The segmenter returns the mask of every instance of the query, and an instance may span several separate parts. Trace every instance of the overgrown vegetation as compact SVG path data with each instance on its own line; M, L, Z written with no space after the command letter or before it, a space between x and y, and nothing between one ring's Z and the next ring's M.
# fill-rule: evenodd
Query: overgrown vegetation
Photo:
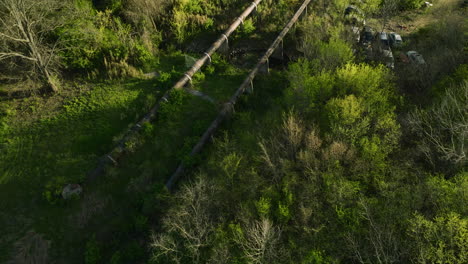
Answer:
M154 263L241 263L461 263L467 260L466 197L467 181L465 153L466 149L466 77L464 64L450 78L440 81L440 76L425 83L435 88L425 90L424 94L438 93L437 98L427 98L428 105L422 106L407 100L413 95L401 93L397 86L407 75L397 75L380 65L361 64L353 54L351 43L344 41L346 32L341 20L320 16L320 3L300 30L305 58L290 64L286 73L261 80L262 86L238 111L234 120L215 141L200 172L193 175L194 179L179 190L163 222L162 229L153 236ZM456 41L438 45L438 49L448 49L463 42ZM321 12L332 13L335 7L331 5ZM257 105L264 98L274 98L269 102ZM460 62L451 61L450 67L456 67ZM430 39L437 39L440 35L436 33Z
M214 54L206 67L193 76L190 88L208 96L212 102L180 90L171 92L169 100L162 103L156 121L142 125L141 133L125 143L126 156L92 182L85 176L135 122L181 77L209 41L229 24L252 1L236 0L84 0L62 1L0 0L0 235L0 262L13 263L394 263L464 263L468 261L468 184L467 163L468 99L465 10L452 0L434 1L434 10L427 8L421 0L314 1L284 42L286 60L279 63L272 58L270 74L256 77L253 93L245 96L236 104L233 114L215 135L212 144L195 158L188 155L221 107L243 81L254 59L259 57L302 1L294 0L264 0L228 41L232 48L238 43L252 46L231 55ZM433 19L403 33L404 45L395 49L395 71L376 61L365 60L362 45L358 42L343 11L351 4L363 11L365 20L376 28L387 29L403 22L417 23L417 17ZM163 185L181 161L188 168L174 193L169 193ZM419 50L428 63L423 68L397 59L408 50ZM70 183L81 183L84 193L69 200L62 199L62 188ZM234 67L230 56L237 56Z

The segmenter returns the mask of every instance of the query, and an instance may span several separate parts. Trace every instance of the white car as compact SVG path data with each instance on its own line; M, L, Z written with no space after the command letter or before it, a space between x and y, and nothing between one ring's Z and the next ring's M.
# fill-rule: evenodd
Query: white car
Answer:
M383 61L385 64L385 66L393 70L394 68L394 58L393 53L389 50L382 50L382 53Z
M401 47L403 43L402 36L394 32L392 32L389 34L389 38L390 44L392 47Z
M354 38L354 39L358 44L360 41L361 31L359 27L353 26L352 25L351 30L352 33L351 33Z
M408 51L406 54L408 57L411 63L417 64L418 65L425 65L426 63L422 55L415 51Z
M390 45L389 35L385 32L381 32L377 34L379 35L378 36L380 41L380 45L385 49L385 47L389 47Z

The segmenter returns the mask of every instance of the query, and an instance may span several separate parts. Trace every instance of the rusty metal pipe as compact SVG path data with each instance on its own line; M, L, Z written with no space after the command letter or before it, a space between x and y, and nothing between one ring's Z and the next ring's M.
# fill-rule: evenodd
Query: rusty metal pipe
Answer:
M165 93L143 118L130 128L125 135L110 152L105 154L99 161L97 167L88 173L87 179L92 180L104 171L106 165L112 163L119 159L124 153L126 141L127 143L134 134L140 131L144 123L152 121L156 116L162 102L169 100L170 92L173 90L183 88L191 79L194 74L199 71L202 66L206 64L207 61L211 61L211 57L229 37L257 7L263 0L255 0L244 11L220 36L204 54L201 58L197 60L194 64L171 89L167 90Z
M190 156L192 157L200 153L205 144L209 142L212 136L227 115L231 113L234 106L240 96L245 92L246 88L250 86L262 65L265 64L291 28L297 21L312 0L305 0L301 6L294 15L275 40L244 81L224 106L218 115L204 133L201 138L192 150ZM176 183L184 172L185 168L184 164L181 162L176 170L169 179L166 184L167 190L172 190Z

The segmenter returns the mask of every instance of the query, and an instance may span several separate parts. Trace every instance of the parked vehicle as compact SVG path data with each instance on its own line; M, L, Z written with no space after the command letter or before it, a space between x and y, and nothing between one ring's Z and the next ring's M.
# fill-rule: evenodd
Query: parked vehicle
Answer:
M389 40L390 45L393 47L401 47L403 43L402 37L398 34L394 32L390 32L392 33L388 34Z
M416 51L409 51L405 54L408 56L410 62L414 64L421 65L425 65L426 63L422 55L420 54Z
M361 42L360 41L361 31L359 27L354 26L350 26L350 33L353 38L356 42L357 43Z
M361 39L363 45L366 46L370 45L374 39L375 34L373 29L371 27L367 26L365 26L363 31L363 35Z
M387 33L385 32L382 32L378 33L379 44L381 49L385 50L389 50L390 44L389 37Z
M382 53L383 63L384 61L385 66L393 70L394 68L394 62L395 62L393 54L390 50L383 50Z

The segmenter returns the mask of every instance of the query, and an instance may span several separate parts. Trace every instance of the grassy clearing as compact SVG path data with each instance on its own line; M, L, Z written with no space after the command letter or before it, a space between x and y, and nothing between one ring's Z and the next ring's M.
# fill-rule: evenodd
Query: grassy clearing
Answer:
M394 31L398 31L401 27L405 28L401 31L402 36L408 35L417 31L421 28L423 28L435 22L440 20L440 18L459 10L461 6L462 1L458 0L436 0L431 2L435 5L432 7L424 8L417 10L412 10L400 13L399 15L391 19L387 25L385 30Z
M61 206L57 205L59 195L64 184L74 182L82 182L87 172L96 165L98 157L108 151L115 141L119 139L130 124L138 120L170 86L175 78L180 75L174 68L184 70L183 64L184 60L180 53L162 58L158 70L161 76L154 80L134 79L118 82L88 83L81 85L71 84L76 91L66 90L59 95L47 98L36 96L24 99L5 100L1 102L0 128L0 217L2 238L0 240L0 261L6 260L7 256L12 253L13 243L26 231L33 230L46 234L46 239L60 242L73 227L68 225L66 218L79 205L72 202Z
M152 105L174 82L186 68L184 55L178 53L160 61L157 80L130 80L119 83L97 83L84 87L79 95L74 94L53 103L40 97L18 101L11 101L4 105L5 113L2 118L2 141L4 150L0 155L2 182L0 196L0 233L4 234L0 241L0 261L6 261L16 251L14 243L28 231L44 234L45 240L51 241L49 257L68 263L83 263L87 243L95 240L104 259L109 259L117 253L128 263L144 258L149 217L156 218L158 206L154 199L162 194L161 186L180 162L195 163L199 161L186 158L191 149L219 110L219 106L182 92L173 92L169 103L164 103L156 122L145 127L141 136L129 144L131 152L116 168L110 168L107 173L95 181L84 186L85 192L82 199L64 202L56 198L64 184L71 182L82 182L86 173L96 165L97 158L108 150L122 135L126 128L148 110ZM227 99L240 84L245 74L242 70L236 69L220 58L215 58L212 64L194 79L194 89L199 89L220 102ZM99 241L112 241L103 244Z
M288 85L283 71L271 70L269 75L260 75L255 79L254 86L254 93L241 98L236 105L236 110L232 117L224 123L214 137L215 143L208 145L206 150L201 153L199 159L200 168L188 170L186 177L198 172L199 170L214 171L222 165L211 163L218 157L228 153L218 153L218 151L231 151L235 150L252 157L258 154L260 140L259 135L269 136L280 120L285 109L284 101L282 100L284 89ZM189 180L183 179L180 184Z
M28 226L38 224L56 228L58 225L50 225L50 220L56 218L56 209L50 206L44 198L54 203L56 194L65 183L82 181L87 171L95 165L97 157L105 152L113 143L113 139L150 106L156 99L154 84L150 81L140 81L136 80L121 84L98 84L90 91L65 103L57 115L29 122L13 124L5 136L6 140L0 159L0 173L2 181L0 196L0 207L4 214L1 218L2 222L13 215L26 218L31 222ZM34 219L34 215L41 215L41 219ZM8 233L12 230L4 230L3 234ZM49 192L50 197L42 197ZM14 119L15 112L9 116Z

